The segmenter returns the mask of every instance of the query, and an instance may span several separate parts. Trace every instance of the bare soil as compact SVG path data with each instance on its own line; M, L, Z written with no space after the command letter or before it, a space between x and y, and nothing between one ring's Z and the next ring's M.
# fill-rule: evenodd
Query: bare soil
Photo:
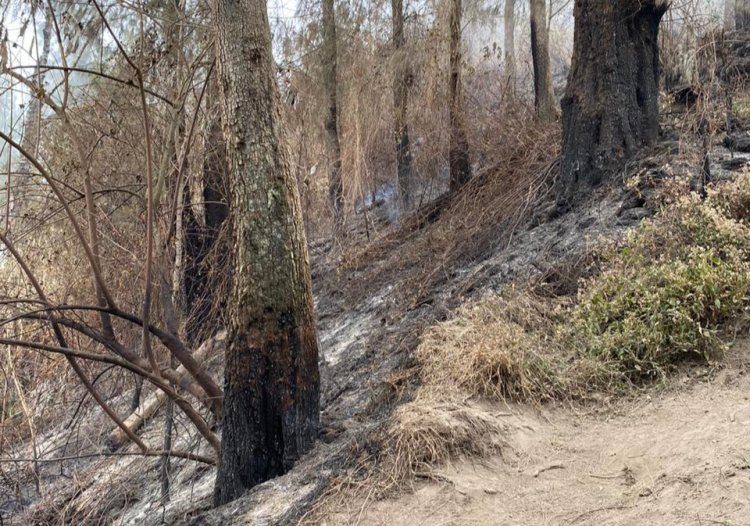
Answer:
M750 377L745 373L750 359L750 342L744 340L733 348L729 365L717 373L707 370L691 371L666 390L652 390L632 400L605 401L598 409L558 408L535 411L526 407L486 406L486 410L508 427L508 446L502 456L481 461L463 461L437 469L433 480L417 482L413 491L376 502L361 498L350 500L346 508L332 510L320 524L332 525L435 526L500 525L745 525L750 524Z

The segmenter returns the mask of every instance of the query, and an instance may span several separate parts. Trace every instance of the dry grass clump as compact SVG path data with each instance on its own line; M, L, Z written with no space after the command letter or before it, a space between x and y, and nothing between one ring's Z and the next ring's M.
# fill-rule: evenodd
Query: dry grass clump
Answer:
M417 351L417 359L421 362L423 382L430 385L453 385L472 395L494 399L521 400L542 400L557 397L563 389L559 382L560 371L564 366L560 353L548 352L555 345L558 318L564 307L534 297L529 294L513 291L497 297L489 297L461 308L452 319L431 328L424 335Z
M462 399L458 393L450 390L439 392L433 389L420 389L415 399L397 408L385 433L385 452L382 471L391 485L397 486L416 477L429 477L433 468L458 458L481 458L499 452L503 443L503 426L476 403L469 403Z

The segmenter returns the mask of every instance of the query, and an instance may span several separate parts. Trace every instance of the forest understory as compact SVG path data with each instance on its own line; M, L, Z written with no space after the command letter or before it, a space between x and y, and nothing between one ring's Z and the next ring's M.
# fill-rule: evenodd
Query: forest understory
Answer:
M750 424L746 369L748 347L739 332L726 358L681 367L665 379L622 392L592 389L553 400L490 401L448 388L437 398L416 394L422 381L414 354L427 329L456 316L462 306L505 292L511 286L532 290L539 298L575 296L579 280L592 272L592 256L598 247L623 239L627 231L687 191L702 169L698 146L666 128L660 143L642 154L625 176L632 184L601 187L587 205L549 220L546 214L552 202L545 192L552 176L542 161L533 204L526 202L528 188L518 190L518 214L493 219L481 228L506 228L499 242L476 232L477 245L456 254L443 229L464 229L462 202L430 204L398 226L383 225L364 253L335 247L330 240L311 240L312 274L322 356L322 438L289 474L262 484L228 506L209 510L215 471L189 460L173 459L171 501L164 506L158 501L158 460L133 456L95 458L109 427L104 417L91 413L77 424L75 450L95 456L72 461L44 463L41 474L46 494L5 524L334 524L548 524L730 524L744 524L741 509L750 484L749 451L743 442ZM393 410L416 398L428 415L422 425L437 429L442 420L449 436L466 425L479 428L448 452L399 480L382 476L379 458L386 457ZM717 140L710 156L717 186L745 174L750 153L732 152ZM66 421L37 437L39 451L63 456L71 440ZM219 379L223 339L208 341L212 376ZM140 433L144 440L158 442L162 420L155 417ZM403 262L404 250L418 260L440 263L418 266ZM362 223L353 225L350 236L366 236ZM21 494L33 495L33 478L29 478ZM31 456L28 443L16 452L17 457ZM181 438L177 445L192 448L191 438Z
M750 525L750 138L750 28L678 35L679 22L656 44L657 30L668 3L651 0L588 12L575 2L576 24L597 24L596 15L633 40L629 56L605 32L577 31L578 54L608 45L619 75L601 76L594 57L563 68L570 79L562 99L553 84L548 46L537 38L547 3L531 1L529 17L534 83L533 99L461 60L461 2L449 2L436 18L450 38L437 41L445 63L431 63L428 47L418 80L396 59L385 72L351 58L373 50L336 50L336 10L332 2L321 3L320 36L321 63L286 71L276 62L268 19L249 16L250 37L237 16L267 9L265 2L215 0L208 8L179 3L153 14L169 43L191 18L214 21L188 75L170 46L152 62L152 79L169 78L172 95L183 97L180 109L144 86L144 62L132 61L94 0L96 22L111 32L113 53L132 76L118 93L92 87L92 107L69 103L68 64L60 103L0 56L0 72L33 94L38 130L35 149L3 132L4 143L24 155L17 175L8 165L1 307L0 526L191 525L327 526L350 525ZM691 81L659 80L659 69L680 70L679 36L694 45ZM404 54L404 5L393 0L393 56ZM352 52L341 63L354 86L337 110L336 56ZM367 74L393 84L393 92L363 109L360 101L384 86L367 86ZM48 49L57 13L50 3L44 23ZM407 113L406 88L413 90L424 114ZM629 109L616 104L630 81ZM462 74L467 73L469 102L463 109ZM750 26L750 1L737 8ZM426 21L414 34L435 38ZM394 105L393 123L376 114ZM151 141L149 111L161 136ZM411 159L406 122L413 119ZM75 149L55 134L80 140Z

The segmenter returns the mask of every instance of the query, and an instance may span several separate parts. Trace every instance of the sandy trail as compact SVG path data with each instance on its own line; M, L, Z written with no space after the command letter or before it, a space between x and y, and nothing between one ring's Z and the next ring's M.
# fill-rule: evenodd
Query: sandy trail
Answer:
M328 517L326 524L352 524L394 526L541 525L750 525L750 378L743 365L735 364L720 372L712 381L685 378L667 392L652 392L634 401L621 401L596 412L581 413L565 409L545 410L540 413L521 408L501 409L498 417L508 426L510 450L503 457L480 462L463 461L438 471L442 482L419 482L414 493L378 502L352 501L350 508ZM745 344L743 356L750 356L750 345Z

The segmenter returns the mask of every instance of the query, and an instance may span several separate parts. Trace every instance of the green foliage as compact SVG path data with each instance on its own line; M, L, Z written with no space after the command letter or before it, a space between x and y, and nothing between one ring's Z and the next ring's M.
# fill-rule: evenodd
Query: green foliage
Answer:
M726 326L742 318L750 302L748 291L750 287L750 229L747 223L750 210L750 176L746 175L713 191L709 199L702 201L694 195L683 198L655 219L630 232L623 246L610 248L605 251L603 272L583 284L573 315L573 339L579 352L611 364L628 379L635 381L662 376L672 366L686 360L706 360L726 347L720 333Z
M721 257L716 250L692 246L681 257L660 259L647 264L613 268L604 273L586 287L575 310L575 337L582 350L608 361L613 361L620 371L632 379L660 376L667 367L686 359L708 359L713 352L724 348L718 332L727 323L743 312L747 304L748 266L734 251Z

